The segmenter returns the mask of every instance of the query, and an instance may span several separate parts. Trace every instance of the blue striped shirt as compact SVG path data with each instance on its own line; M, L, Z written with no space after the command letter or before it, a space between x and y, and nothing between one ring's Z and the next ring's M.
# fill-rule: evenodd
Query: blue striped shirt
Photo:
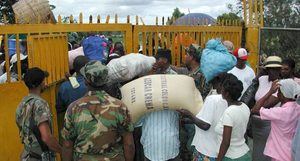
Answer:
M155 111L147 114L140 119L137 126L142 126L142 130L141 143L143 146L145 156L152 161L165 161L174 158L179 155L179 149L180 145L179 136L179 115L176 111L170 110L163 110L159 111Z

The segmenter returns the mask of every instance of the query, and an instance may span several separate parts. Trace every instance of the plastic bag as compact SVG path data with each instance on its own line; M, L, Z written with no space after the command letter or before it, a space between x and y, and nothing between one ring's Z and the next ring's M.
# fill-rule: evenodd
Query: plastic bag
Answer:
M206 79L206 82L208 82L214 78L214 77L223 72L226 72L233 68L236 64L237 60L236 59L233 55L229 53L226 47L222 44L220 40L212 39L207 42L206 47L203 51L201 59L201 70L204 75Z
M118 82L123 82L128 81L138 76L142 76L147 74L152 68L153 65L156 61L154 57L151 57L140 54L131 53L131 54L126 55L116 59L111 60L107 65L108 69L109 77L109 82L110 84Z

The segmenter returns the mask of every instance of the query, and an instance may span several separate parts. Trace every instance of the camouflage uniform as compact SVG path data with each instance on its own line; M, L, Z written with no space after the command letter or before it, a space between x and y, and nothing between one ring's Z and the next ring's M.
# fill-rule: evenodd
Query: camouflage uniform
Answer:
M197 70L189 74L188 75L194 79L195 84L197 88L200 92L203 98L203 101L209 93L212 88L212 85L207 83L206 84L206 80L202 72L201 71L200 66Z
M68 108L65 117L64 126L62 132L62 136L64 140L73 142L73 158L75 161L79 160L84 161L120 161L124 160L122 141L121 135L124 133L133 131L133 126L126 106L119 100L112 97L103 91L96 90L94 91L89 91L87 95L73 103ZM92 61L82 68L81 72L89 85L95 87L103 86L107 81L107 68L98 61Z
M47 121L52 132L52 116L49 107L48 103L43 99L40 97L36 95L31 94L23 98L16 111L16 122L19 129L19 132L21 140L24 145L24 150L21 156L21 160L31 161L40 160L33 156L34 155L40 156L42 154L42 150L35 136L30 128L30 120L33 119L34 125L37 126L41 123ZM28 154L31 153L30 155Z

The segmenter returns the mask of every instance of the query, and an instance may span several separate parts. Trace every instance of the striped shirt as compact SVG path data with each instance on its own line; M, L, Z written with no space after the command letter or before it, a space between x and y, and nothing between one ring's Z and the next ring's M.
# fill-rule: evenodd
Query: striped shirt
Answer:
M179 115L176 111L170 110L164 110L160 111L155 111L147 114L142 117L139 122L137 126L142 126L142 130L141 143L143 145L144 153L147 158L152 161L165 161L174 158L179 155L179 149L180 145L179 136Z

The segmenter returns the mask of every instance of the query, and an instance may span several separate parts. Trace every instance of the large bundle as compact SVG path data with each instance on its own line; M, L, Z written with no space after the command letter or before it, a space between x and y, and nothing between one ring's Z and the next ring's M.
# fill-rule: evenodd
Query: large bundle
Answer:
M116 59L111 60L107 66L108 67L109 77L110 83L121 82L129 81L135 77L140 76L142 76L148 73L152 68L152 66L155 62L156 61L154 57L150 57L140 54L131 53L131 54L126 55Z
M47 0L19 0L19 1L15 3L12 7L16 17L17 17L17 22L21 24L27 24L27 23L31 24L42 23L46 23L50 22L55 23L55 19L52 12L50 8L49 1Z
M86 56L91 60L96 60L100 61L104 63L106 60L106 39L99 36L90 36L85 39L84 39L82 43L84 54Z
M73 68L73 63L76 57L81 56L85 55L84 54L83 49L83 47L79 47L79 48L72 50L68 52L69 62L69 69L73 69L74 67Z
M180 109L185 109L189 110L196 115L200 110L203 104L203 101L200 92L198 91L192 78L184 75L149 75L151 76L146 76L133 81L125 85L121 88L122 100L128 108L132 118L133 122L135 122L143 115L148 112L156 110L160 110L168 108L173 110Z
M222 44L220 40L218 40L212 39L207 42L206 47L203 51L201 59L201 69L205 77L207 82L213 79L214 77L223 72L226 72L233 68L236 64L236 59L233 55L229 53L225 46Z

